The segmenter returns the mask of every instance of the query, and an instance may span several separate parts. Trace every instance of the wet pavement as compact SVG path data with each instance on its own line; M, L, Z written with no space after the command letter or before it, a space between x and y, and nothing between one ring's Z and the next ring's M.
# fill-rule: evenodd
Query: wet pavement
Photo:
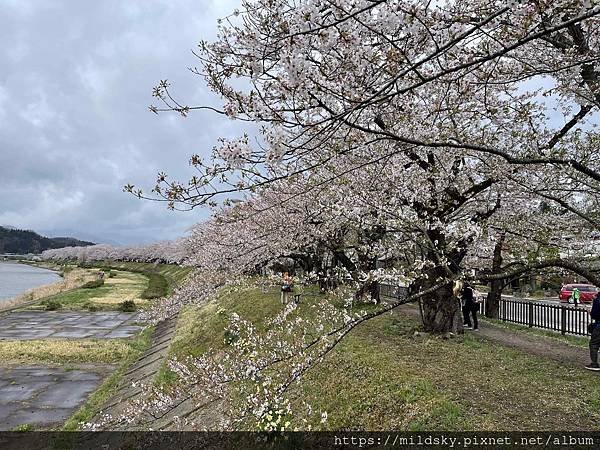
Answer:
M114 367L101 364L70 365L61 367L42 365L11 365L1 366L0 360L0 430L10 430L21 425L31 425L36 429L45 429L58 426L68 419L98 386ZM116 339L129 338L141 331L142 326L136 323L138 314L115 311L89 312L85 311L16 311L0 316L0 341L12 341L58 339Z
M10 430L21 425L30 424L37 428L46 428L63 423L85 400L90 393L96 389L112 366L83 365L72 369L42 366L22 366L0 367L0 430Z
M84 339L88 338L107 339L128 338L140 331L142 327L134 324L138 314L114 311L98 312L63 311L19 311L0 317L0 340L66 339Z

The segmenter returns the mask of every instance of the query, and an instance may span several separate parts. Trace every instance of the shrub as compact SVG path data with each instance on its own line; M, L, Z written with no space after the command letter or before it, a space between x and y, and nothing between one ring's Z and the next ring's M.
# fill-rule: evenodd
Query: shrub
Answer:
M119 309L123 312L133 312L136 310L136 306L134 301L132 300L126 300L120 304Z
M541 290L535 290L530 293L530 296L536 298L541 298L545 297L546 294L545 291Z
M224 331L224 341L227 345L231 345L235 343L240 338L239 334L228 329Z
M96 312L100 310L99 306L91 302L89 302L84 305L84 306L88 311L92 312Z
M43 300L41 304L45 306L45 310L50 311L52 311L57 310L62 308L62 304L59 302L55 300L47 299L49 300Z
M96 280L90 281L84 284L82 287L88 289L97 288L103 286L104 282L104 279L98 279Z
M11 430L15 432L21 432L19 433L33 431L34 429L33 425L28 423L27 423L16 426Z

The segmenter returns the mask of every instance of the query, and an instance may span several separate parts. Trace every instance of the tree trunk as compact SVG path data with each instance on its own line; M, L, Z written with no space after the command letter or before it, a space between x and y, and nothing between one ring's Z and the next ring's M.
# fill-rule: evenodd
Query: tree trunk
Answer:
M458 298L453 295L452 282L439 289L432 294L422 298L422 320L425 332L441 333L450 332L457 333L462 332L462 314Z
M438 285L443 279L449 280L435 291L421 298L421 314L424 331L435 333L463 333L463 321L460 300L453 294L453 277L460 269L460 264L465 255L465 249L447 253L448 265L438 266L425 270L424 275L413 282L409 289L409 295L424 291ZM437 230L429 230L428 235L429 241L438 245L441 250L446 246L445 236ZM437 258L436 253L433 249L427 256L430 261L436 262Z
M421 315L424 331L435 333L445 333L450 332L457 333L461 333L463 329L462 325L463 321L460 300L453 294L453 282L448 282L437 290L432 293L421 298ZM442 277L441 269L437 268L426 272L427 275L414 281L409 288L409 295L415 294L419 292L430 288L436 285Z
M498 280L492 280L490 293L488 294L486 302L485 314L487 317L496 319L499 318L499 308L502 292L505 285L504 280L500 279ZM501 233L498 241L495 245L494 249L492 265L492 273L500 273L502 269L503 258L502 257L502 248L505 238L505 233Z
M503 280L493 280L491 283L491 289L487 297L485 307L485 315L490 318L499 319L499 309L501 297L504 285Z
M372 302L378 304L380 301L380 286L379 281L375 280L369 280L361 285L355 294L354 298L356 302Z

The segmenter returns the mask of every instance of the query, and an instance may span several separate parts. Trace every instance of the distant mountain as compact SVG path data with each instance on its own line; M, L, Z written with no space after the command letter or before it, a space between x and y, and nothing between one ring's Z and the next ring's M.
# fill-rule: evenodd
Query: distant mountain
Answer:
M51 238L53 237L66 236L77 236L78 239L86 241L90 241L99 244L107 244L115 246L119 246L123 245L122 243L112 239L89 232L85 230L76 230L68 228L51 228L46 229L42 229L38 230L38 233Z
M48 238L40 235L30 230L22 230L0 226L0 254L10 253L21 254L27 254L29 253L38 254L45 250L65 247L70 246L85 246L94 245L94 243L80 240L68 237L62 237Z

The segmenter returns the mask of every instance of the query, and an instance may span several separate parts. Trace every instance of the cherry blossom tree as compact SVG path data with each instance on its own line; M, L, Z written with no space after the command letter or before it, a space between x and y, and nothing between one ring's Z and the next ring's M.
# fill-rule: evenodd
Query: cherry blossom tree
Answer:
M412 177L415 199L428 190L431 199L443 192L447 198L436 205L419 205L419 217L433 248L425 257L430 267L413 287L420 290L447 275L448 285L438 297L425 302L429 329L442 330L455 327L449 317L455 313L450 286L455 274L446 267L459 267L467 249L460 243L449 258L447 239L457 224L439 220L439 214L454 213L474 195L493 192L492 186L501 182L536 195L577 215L579 186L565 199L564 188L546 189L536 175L586 185L587 197L597 205L599 173L593 115L598 104L597 45L598 8L585 1L522 2L516 3L451 1L439 4L408 1L311 1L300 4L267 0L242 2L242 8L221 22L221 31L215 43L202 42L197 53L202 68L196 70L225 101L222 113L233 119L263 123L259 144L253 146L248 135L235 140L222 140L208 161L195 154L190 160L197 173L186 183L169 182L166 174L160 174L153 192L174 207L214 205L233 193L254 192L264 186L295 177L309 177L332 164L349 171L377 164L384 158L394 159L397 179ZM160 82L153 94L164 104L152 111L174 110L186 115L194 109L175 100L167 81ZM467 171L472 180L470 185L451 177L452 171ZM315 192L319 184L306 183L305 192ZM493 199L487 206L484 216L494 213ZM126 189L143 198L144 193L128 185ZM406 189L401 182L392 189Z
M220 141L208 158L193 154L190 161L195 174L186 182L173 181L161 172L150 195L129 184L124 189L140 197L163 200L172 208L213 207L213 219L197 226L188 240L190 263L217 277L208 286L198 278L168 306L170 311L198 296L202 302L216 288L283 256L309 255L316 262L325 254L334 255L361 296L373 297L375 282L394 271L378 270L377 260L390 258L409 283L408 297L381 305L374 312L355 315L348 307L322 314L315 326L316 342L297 329L288 342L278 334L266 341L235 317L231 324L247 347L233 349L227 364L219 366L215 355L172 365L177 372L202 386L202 395L217 393L226 380L243 378L269 386L259 394L246 393L246 408L266 429L273 426L268 416L273 410L286 411L284 396L290 384L330 350L355 326L410 301L421 301L424 328L435 333L459 330L458 303L452 292L454 280L491 281L497 294L504 280L528 272L554 267L569 269L596 281L587 264L585 250L564 256L573 241L591 243L599 230L600 164L597 127L600 102L598 30L600 7L585 0L497 1L323 0L249 0L222 22L216 42L202 42L196 54L201 67L194 69L223 100L222 114L234 120L258 123L260 135ZM189 106L178 100L165 79L153 91L160 105L149 108L154 112L175 111L185 116L203 106ZM185 386L162 402L146 403L144 410L171 405L186 392ZM290 362L278 377L264 375L265 368L283 360ZM291 313L283 311L275 334L285 331Z
M285 1L243 2L243 8L222 22L220 38L214 43L202 42L198 54L203 66L197 70L226 101L223 112L232 118L267 123L262 134L265 145L252 149L247 135L235 141L222 141L208 164L196 155L190 161L200 171L188 184L167 183L165 174L160 174L155 190L173 205L177 202L193 206L205 203L222 194L243 190L323 164L339 153L358 153L372 140L394 145L395 152L407 152L407 145L434 149L459 148L492 155L516 165L553 164L598 179L597 162L590 141L585 149L582 134L568 135L589 116L597 102L596 33L598 8L582 1L503 3L452 1L440 5L404 1L306 2L298 6ZM187 114L193 107L183 106L174 100L165 81L155 88L155 96L166 104L166 108L151 108L155 111L171 109ZM560 128L547 114L549 95L554 101L553 107L570 120ZM580 104L584 104L575 115L568 114ZM245 90L235 88L243 78Z
M159 242L146 245L134 246L116 246L101 244L84 247L67 247L47 250L42 253L41 258L48 260L53 260L65 262L70 261L86 262L119 261L129 261L178 264L183 262L188 256L188 251L185 238L181 238L177 240Z

